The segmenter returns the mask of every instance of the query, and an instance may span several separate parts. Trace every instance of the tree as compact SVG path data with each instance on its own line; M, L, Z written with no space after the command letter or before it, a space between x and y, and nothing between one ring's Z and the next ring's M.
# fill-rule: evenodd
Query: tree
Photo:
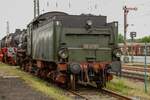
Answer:
M123 43L124 41L124 36L122 34L118 34L118 43Z
M150 43L150 36L146 36L144 37L140 39L139 38L139 42L146 43L144 42Z

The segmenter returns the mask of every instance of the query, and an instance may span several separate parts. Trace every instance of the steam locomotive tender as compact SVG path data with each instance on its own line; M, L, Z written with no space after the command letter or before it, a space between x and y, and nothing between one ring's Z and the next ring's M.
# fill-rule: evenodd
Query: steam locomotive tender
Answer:
M17 58L19 59L23 59L21 63L21 67L27 71L32 72L41 77L46 78L55 82L59 84L64 84L73 89L75 89L77 84L80 83L87 84L94 83L100 88L104 87L107 81L111 80L113 78L111 72L114 70L119 72L121 68L120 62L120 58L117 49L118 22L107 23L106 16L83 15L69 15L63 12L48 12L38 17L31 22L27 27L27 40L26 57L22 58Z

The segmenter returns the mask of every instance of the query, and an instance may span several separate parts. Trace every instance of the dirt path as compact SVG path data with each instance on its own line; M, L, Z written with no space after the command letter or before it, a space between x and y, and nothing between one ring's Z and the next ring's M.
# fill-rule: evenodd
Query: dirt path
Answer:
M0 78L0 100L53 100L47 96L46 96L40 92L33 90L33 89L23 82L23 80L16 78Z

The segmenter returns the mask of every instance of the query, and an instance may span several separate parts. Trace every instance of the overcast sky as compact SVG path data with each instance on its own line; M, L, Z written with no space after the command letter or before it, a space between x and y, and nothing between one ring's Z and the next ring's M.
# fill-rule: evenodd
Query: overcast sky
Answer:
M49 11L62 11L66 12L70 14L74 14L89 13L96 15L104 15L108 17L108 22L113 21L119 21L119 33L122 33L123 35L123 6L126 5L129 7L136 7L139 9L136 11L130 11L128 17L128 21L129 25L128 30L128 35L127 35L129 38L129 33L132 31L136 31L138 35L136 36L141 37L148 35L150 35L150 0L40 0L40 13L43 13ZM6 21L9 21L10 25L10 32L14 32L16 28L22 28L20 29L26 28L26 26L33 18L33 0L0 0L0 40L6 33ZM56 8L56 1L58 6ZM69 5L69 1L70 3L70 8Z

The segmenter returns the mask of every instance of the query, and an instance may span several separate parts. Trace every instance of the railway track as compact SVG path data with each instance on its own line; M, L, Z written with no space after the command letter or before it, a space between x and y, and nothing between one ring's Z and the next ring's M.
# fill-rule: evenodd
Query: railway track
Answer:
M126 71L122 71L122 76L128 78L134 79L135 80L144 81L144 74L135 73ZM147 79L150 80L150 76L147 75Z
M145 69L141 67L132 66L128 67L130 66L125 66L123 67L122 68L122 69L127 70L136 71L140 72L144 72L145 70ZM150 72L150 68L147 68L146 70L149 74Z
M82 90L77 91L67 90L76 97L73 98L76 100L132 100L132 98L125 96L113 91L107 89L97 90L98 89L94 90L93 89L87 90L88 89L84 90L80 89Z
M90 99L86 97L75 91L69 90L68 91L77 97L74 98L76 98L85 100L89 100Z
M106 89L102 89L103 92L109 95L118 99L119 100L132 100L132 98L125 96L113 91Z
M125 77L130 78L135 80L144 81L144 75L145 69L143 67L135 66L126 66L126 65L122 67L122 76ZM146 69L147 73L150 73L150 68L148 68ZM150 80L150 76L148 75L147 74L147 79Z

